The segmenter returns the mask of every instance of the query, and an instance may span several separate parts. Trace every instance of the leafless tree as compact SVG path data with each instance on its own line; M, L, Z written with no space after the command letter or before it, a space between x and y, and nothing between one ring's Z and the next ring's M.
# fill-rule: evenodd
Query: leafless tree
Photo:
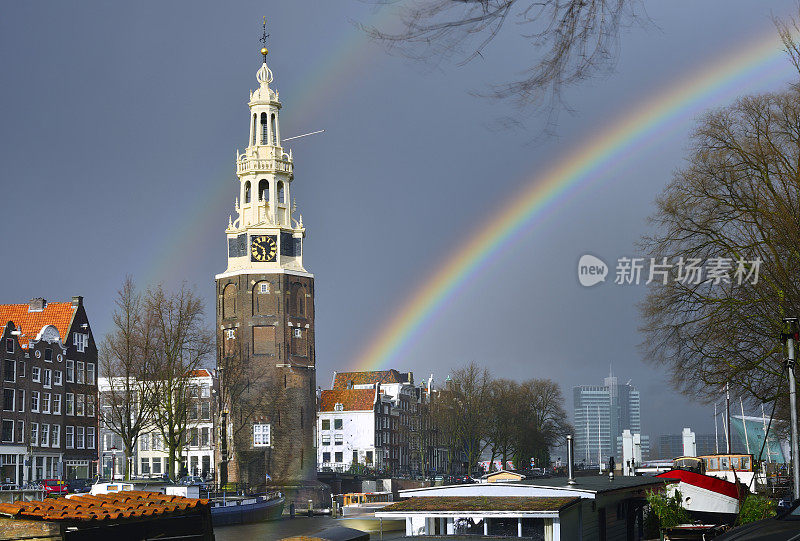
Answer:
M491 454L489 470L493 468L495 459L499 458L503 467L513 458L515 451L515 445L518 433L516 423L520 421L520 417L522 405L520 401L521 396L519 383L504 379L498 379L491 382L486 410L489 420L486 437Z
M217 366L220 377L220 399L226 424L225 431L228 460L233 449L241 450L236 462L239 468L238 479L247 478L246 472L250 465L250 461L259 461L263 456L263 451L252 452L248 455L241 451L252 446L252 427L257 417L272 408L272 383L267 372L260 369L257 364L247 362L246 357L241 350L242 345L237 336L224 337L218 353L218 361ZM236 412L236 417L227 418L227 412L232 410ZM227 478L227 460L223 466L224 474ZM231 404L238 404L235 409L230 407ZM276 409L273 418L277 418L278 414Z
M453 467L452 460L460 461L463 456L469 472L476 468L479 459L485 447L488 424L488 418L485 413L491 379L488 370L480 367L474 362L453 371L449 382L438 392L437 403L437 421L443 432L443 440L450 449L451 463L451 472Z
M153 409L152 389L148 382L151 378L153 337L146 319L141 294L137 292L132 277L127 277L117 295L115 311L112 315L113 327L101 345L99 359L99 372L107 381L107 386L101 390L101 420L106 428L121 439L125 458L125 479L130 477L130 459L133 455L139 436L150 421Z
M669 369L676 388L707 403L713 401L727 381L735 392L758 402L770 401L786 391L782 346L779 337L783 328L782 317L800 315L800 92L796 86L783 92L743 97L731 106L705 114L692 137L688 165L677 172L660 197L652 220L655 232L643 239L643 246L657 262L684 263L673 267L666 283L655 281L642 307L645 359ZM707 273L698 284L686 279L689 260L709 262L730 261L730 281L711 279ZM790 56L798 66L798 48L789 31L796 24L777 24Z
M192 372L202 367L214 350L214 336L204 325L203 317L204 309L203 303L193 290L184 285L177 292L167 292L160 286L148 290L145 301L148 323L152 328L155 345L153 357L154 363L151 383L155 404L153 418L154 424L161 433L168 456L168 473L171 478L175 477L175 465L180 459L182 450L186 443L188 413L191 401L190 389Z
M552 105L560 101L563 89L597 75L610 72L615 65L620 30L624 25L643 20L635 9L640 3L636 0L428 0L414 3L403 10L401 30L395 32L373 27L361 26L369 35L413 59L438 61L455 58L460 65L483 58L483 54L499 34L511 24L509 31L518 33L528 44L528 49L520 51L520 56L528 58L528 66L516 80L493 86L487 95L502 99L511 99L518 106ZM375 0L379 4L393 4L394 0Z

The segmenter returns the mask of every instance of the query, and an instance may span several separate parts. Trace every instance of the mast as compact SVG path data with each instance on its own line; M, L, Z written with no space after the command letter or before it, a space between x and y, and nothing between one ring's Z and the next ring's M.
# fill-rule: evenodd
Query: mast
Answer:
M749 442L746 425L745 419L745 415L743 405L743 400L741 396L740 397L740 404L742 415L742 420L745 439L746 445L747 453L750 454L750 449Z
M731 443L732 435L730 432L731 428L730 401L730 391L728 382L726 382L726 416L725 420L726 436L726 452L731 455L732 451L732 441Z
M718 415L717 408L717 404L715 401L714 408L714 412L715 434L715 453L719 455L718 429L718 426L717 421Z

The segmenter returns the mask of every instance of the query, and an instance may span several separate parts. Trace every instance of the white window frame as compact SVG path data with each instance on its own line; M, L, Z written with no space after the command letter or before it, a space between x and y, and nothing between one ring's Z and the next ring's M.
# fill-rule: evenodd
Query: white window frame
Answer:
M50 437L50 425L47 423L42 423L40 426L40 447L49 447Z
M40 391L31 391L31 404L30 411L33 413L39 413L40 409Z
M60 415L61 411L62 395L55 393L52 396L52 413L55 415Z
M18 420L16 425L20 426L19 433L20 431L20 438L18 442L18 443L23 444L25 443L25 428L24 430L25 421L19 420Z
M85 426L76 426L76 449L85 449Z
M293 330L293 334L294 338L302 338L302 329L300 328L294 328Z
M67 359L66 364L66 383L75 383L75 361Z
M73 342L78 352L85 352L86 345L88 344L88 334L78 333L77 332L73 334Z
M94 395L86 395L86 417L94 417L96 412L95 403L95 399Z
M30 445L33 447L39 447L39 432L38 427L39 429L39 424L32 421L30 429Z
M93 385L95 384L95 363L86 363L86 384Z
M51 414L51 393L41 393L41 402L40 407L41 413L46 414Z
M37 366L33 366L32 368L31 366L31 378L33 382L40 383L41 381L41 368Z
M65 449L74 449L75 439L75 427L70 425L65 426Z
M77 361L76 366L76 384L85 384L85 363L82 361Z
M271 447L271 425L264 423L255 423L253 426L253 447Z
M63 378L63 372L60 370L55 370L53 373L53 385L56 386L62 386Z
M87 427L86 432L86 449L95 449L95 427Z
M85 416L85 394L76 394L75 409L75 416Z
M261 282L259 285L259 293L262 294L266 294L270 293L269 284L268 282Z
M66 393L65 406L65 415L73 416L75 411L75 402L74 393Z
M60 447L60 430L61 426L57 424L53 424L51 427L51 447L55 448Z
M18 412L25 412L26 405L25 402L26 397L25 390L26 389L18 389L18 398L17 402L18 406Z
M11 405L12 406L10 410L6 410L4 406L2 411L8 411L12 412L16 411L17 397L17 390L14 388L3 388L3 395L4 393L3 400L5 401L5 391L11 391L12 400ZM5 404L2 405L5 406Z
M44 388L52 388L52 370L50 369L44 369L43 374L43 379L42 383Z

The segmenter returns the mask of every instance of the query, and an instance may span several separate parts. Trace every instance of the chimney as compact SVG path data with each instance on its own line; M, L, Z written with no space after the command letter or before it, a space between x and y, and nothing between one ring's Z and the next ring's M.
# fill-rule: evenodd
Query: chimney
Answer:
M76 308L82 306L83 297L81 296L73 296L72 299L71 306Z
M40 312L44 310L46 306L47 302L44 298L38 297L40 298L34 298L29 301L29 312Z
M574 464L574 446L573 437L570 433L567 437L567 453L568 479L567 483L571 485L577 484L574 478L574 470L573 472Z

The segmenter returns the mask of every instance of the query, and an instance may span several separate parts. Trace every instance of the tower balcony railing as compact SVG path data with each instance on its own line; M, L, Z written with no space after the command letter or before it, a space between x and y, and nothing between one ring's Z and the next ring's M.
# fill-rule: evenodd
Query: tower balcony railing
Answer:
M270 172L280 172L293 173L293 163L285 160L275 159L254 159L242 158L237 163L237 174L243 174L251 172L269 171Z

